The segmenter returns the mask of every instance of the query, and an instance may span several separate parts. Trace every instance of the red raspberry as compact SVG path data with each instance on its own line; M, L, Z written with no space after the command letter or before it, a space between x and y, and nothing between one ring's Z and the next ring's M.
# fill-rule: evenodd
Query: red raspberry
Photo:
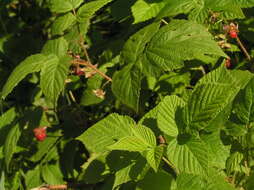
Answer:
M74 74L78 76L84 75L85 73L84 72L80 67L76 67L74 71Z
M233 30L229 32L230 37L233 38L237 38L238 35L236 31L234 30Z
M46 131L47 127L37 127L39 128L35 128L33 131L35 138L39 141L44 141L47 136Z

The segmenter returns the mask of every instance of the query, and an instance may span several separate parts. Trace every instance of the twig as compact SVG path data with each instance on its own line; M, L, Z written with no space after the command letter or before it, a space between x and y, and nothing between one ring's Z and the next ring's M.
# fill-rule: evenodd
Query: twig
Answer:
M237 36L236 38L237 42L242 50L249 61L251 60L251 57L244 46L240 40L241 39Z
M112 81L112 78L111 78L101 71L95 66L88 61L85 61L80 59L76 59L72 61L74 64L77 64L86 66L94 70L95 71L103 77L109 81Z
M31 189L32 190L67 190L69 188L76 188L87 187L91 187L94 185L90 184L63 184L61 185L44 185Z

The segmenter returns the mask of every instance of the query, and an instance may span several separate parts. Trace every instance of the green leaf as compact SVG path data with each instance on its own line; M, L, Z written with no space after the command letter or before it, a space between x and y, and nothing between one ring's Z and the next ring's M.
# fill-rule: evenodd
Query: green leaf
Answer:
M244 157L243 153L237 152L233 152L235 153L231 153L231 154L227 160L226 165L227 174L229 175L233 173L234 172L241 172L241 164Z
M159 1L153 0L151 1L139 0L131 7L133 18L134 16L134 24L145 21L154 17L158 14L161 9L165 6L166 2L167 1Z
M63 177L60 169L58 164L53 165L51 164L45 164L42 168L41 173L42 171L42 176L45 182L49 184L56 185L62 184L64 181L63 182Z
M146 45L156 33L159 30L160 24L159 22L155 22L141 29L129 38L125 44L121 53L121 56L126 64L135 63L137 62L140 56L143 52L145 48Z
M163 190L167 190L171 189L172 182L174 181L173 175L172 177L169 173L168 173L162 170L161 170L156 173L152 170L149 170L145 176L141 181L138 181L137 188L135 189L140 190L156 190L154 189Z
M84 5L80 7L77 13L77 17L78 21L80 24L79 28L82 35L86 35L88 28L90 24L90 20L95 13L100 9L107 4L113 0L95 0L97 1L92 1L84 4Z
M236 190L236 188L234 188L232 184L229 183L225 181L226 176L221 175L219 172L213 169L210 169L209 173L210 173L208 180L208 184L206 188L206 190L216 190L220 189L227 190Z
M51 29L52 35L62 35L64 32L66 30L75 23L76 19L76 17L71 13L67 13L67 14L57 17L57 18L52 25Z
M147 161L152 168L153 168L155 172L157 172L162 158L164 151L164 147L162 146L158 146L153 149L147 151L146 156Z
M124 137L128 136L132 134L131 127L136 123L129 117L125 116L121 116L117 114L111 114L88 129L81 135L76 139L80 140L84 144L89 151L94 152L102 152L106 151L106 147L107 147L113 144L118 140Z
M70 63L70 58L68 57L63 57L59 60L55 55L55 59L48 63L44 65L40 74L41 74L41 79L40 84L42 91L46 97L48 97L54 104L55 105L57 104L57 100L60 94L64 89L65 85L65 80L66 80L69 69Z
M252 78L244 90L240 92L235 102L234 107L235 112L240 121L244 123L245 124L249 124L254 121L254 78Z
M170 136L175 137L178 135L178 128L176 122L176 118L179 118L180 116L179 109L181 109L185 104L185 102L180 98L174 95L172 96L166 96L163 100L158 106L158 113L157 120L159 129L166 134Z
M205 27L196 23L190 21L182 20L173 20L167 25L161 28L153 37L147 48L146 47L145 55L149 62L165 70L170 70L183 67L183 60L190 60L202 58L211 55L227 57L223 51L219 47L216 42L212 39L212 35L208 32Z
M142 152L150 148L155 148L156 144L156 138L153 133L149 128L142 126L133 126L132 125L131 130L133 136L127 136L119 140L119 141L112 145L108 147L109 149L114 150L118 150L135 151Z
M17 143L20 137L21 133L20 127L19 124L14 125L8 134L4 145L4 157L7 170L8 172L9 168L9 165L12 157L16 150Z
M182 173L178 175L177 178L176 183L177 181L177 190L204 190L204 187L206 183L201 177L202 176L190 174L184 173Z
M5 175L4 171L1 171L0 185L0 189L3 190L5 190Z
M140 139L134 136L128 136L119 140L119 141L112 145L108 147L111 150L118 150L133 151L142 152L150 148L150 146L146 144L142 144L145 143Z
M209 155L208 149L205 144L201 141L197 140L190 140L185 143L183 142L179 142L175 139L168 144L167 150L167 154L168 158L179 171L180 173L184 172L185 173L201 175L206 176L208 171L209 161ZM183 141L187 141L185 140L183 139Z
M125 66L124 68L114 73L112 85L112 90L115 96L125 104L129 106L135 110L137 113L139 106L139 102L141 83L142 73L138 67L132 64Z
M54 132L56 133L51 133L47 134L50 135L42 142L38 143L38 150L30 159L31 161L36 162L41 160L46 154L50 153L50 150L54 147L56 143L59 139L59 137L57 137L61 134L58 132Z
M190 0L180 0L176 1L172 0L169 0L163 9L161 9L161 10L157 16L158 19L160 19L167 16L174 16L180 14L185 13L185 14L189 12L194 8L196 7L197 3L196 1Z
M13 71L9 77L2 90L2 98L6 98L6 97L13 89L17 84L29 74L31 73L40 71L43 66L49 62L53 61L55 58L54 56L50 55L46 56L42 54L36 54L28 57L17 66Z
M61 13L67 12L71 10L75 9L80 6L80 4L84 1L82 0L63 0L65 1L59 0L50 0L50 9L52 12Z
M68 46L68 42L63 38L65 37L61 37L56 39L50 40L48 40L44 46L42 50L42 53L47 54L54 54L58 56L59 57L65 56L67 54Z
M12 123L16 116L16 112L14 107L12 108L11 108L4 113L0 116L0 129Z
M201 136L201 138L206 144L209 150L209 163L210 167L214 167L222 169L222 170L225 169L226 165L226 161L230 154L230 146L224 146L220 138L220 131L216 131L216 132L209 134Z
M146 162L144 158L139 154L133 156L133 155L128 154L125 158L126 159L123 159L128 161L126 162L121 163L121 167L117 170L115 174L115 178L113 188L114 189L118 187L119 187L119 185L132 181L140 178L140 174L145 173L147 170L146 166ZM125 165L122 164L126 163L125 164ZM132 156L134 157L129 157ZM118 160L117 162L119 162Z
M40 186L42 183L42 181L40 175L40 169L39 165L37 166L32 170L30 170L26 173L25 178L26 188L28 189L32 189L32 188Z
M185 121L187 125L192 128L201 129L205 128L215 120L219 114L223 112L228 106L232 101L240 90L240 86L238 86L238 81L230 73L230 72L225 70L225 68L220 67L202 78L195 87L188 101L185 112ZM227 94L224 93L227 92Z

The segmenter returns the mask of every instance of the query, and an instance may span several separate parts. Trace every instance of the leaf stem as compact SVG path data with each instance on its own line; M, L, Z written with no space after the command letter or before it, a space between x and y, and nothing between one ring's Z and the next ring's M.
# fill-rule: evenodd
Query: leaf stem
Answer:
M179 172L177 168L166 158L165 158L163 155L162 160L167 163L170 167L171 168L173 169L177 176L179 173Z
M238 44L242 50L249 61L251 60L251 57L246 49L242 43L239 37L238 38L238 35L236 39Z

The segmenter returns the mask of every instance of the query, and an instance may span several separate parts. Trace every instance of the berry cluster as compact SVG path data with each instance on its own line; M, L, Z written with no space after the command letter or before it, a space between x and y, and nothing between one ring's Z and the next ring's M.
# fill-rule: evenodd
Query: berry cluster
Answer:
M44 141L47 136L47 135L46 131L47 127L37 127L39 128L35 128L33 131L35 138L39 141Z

